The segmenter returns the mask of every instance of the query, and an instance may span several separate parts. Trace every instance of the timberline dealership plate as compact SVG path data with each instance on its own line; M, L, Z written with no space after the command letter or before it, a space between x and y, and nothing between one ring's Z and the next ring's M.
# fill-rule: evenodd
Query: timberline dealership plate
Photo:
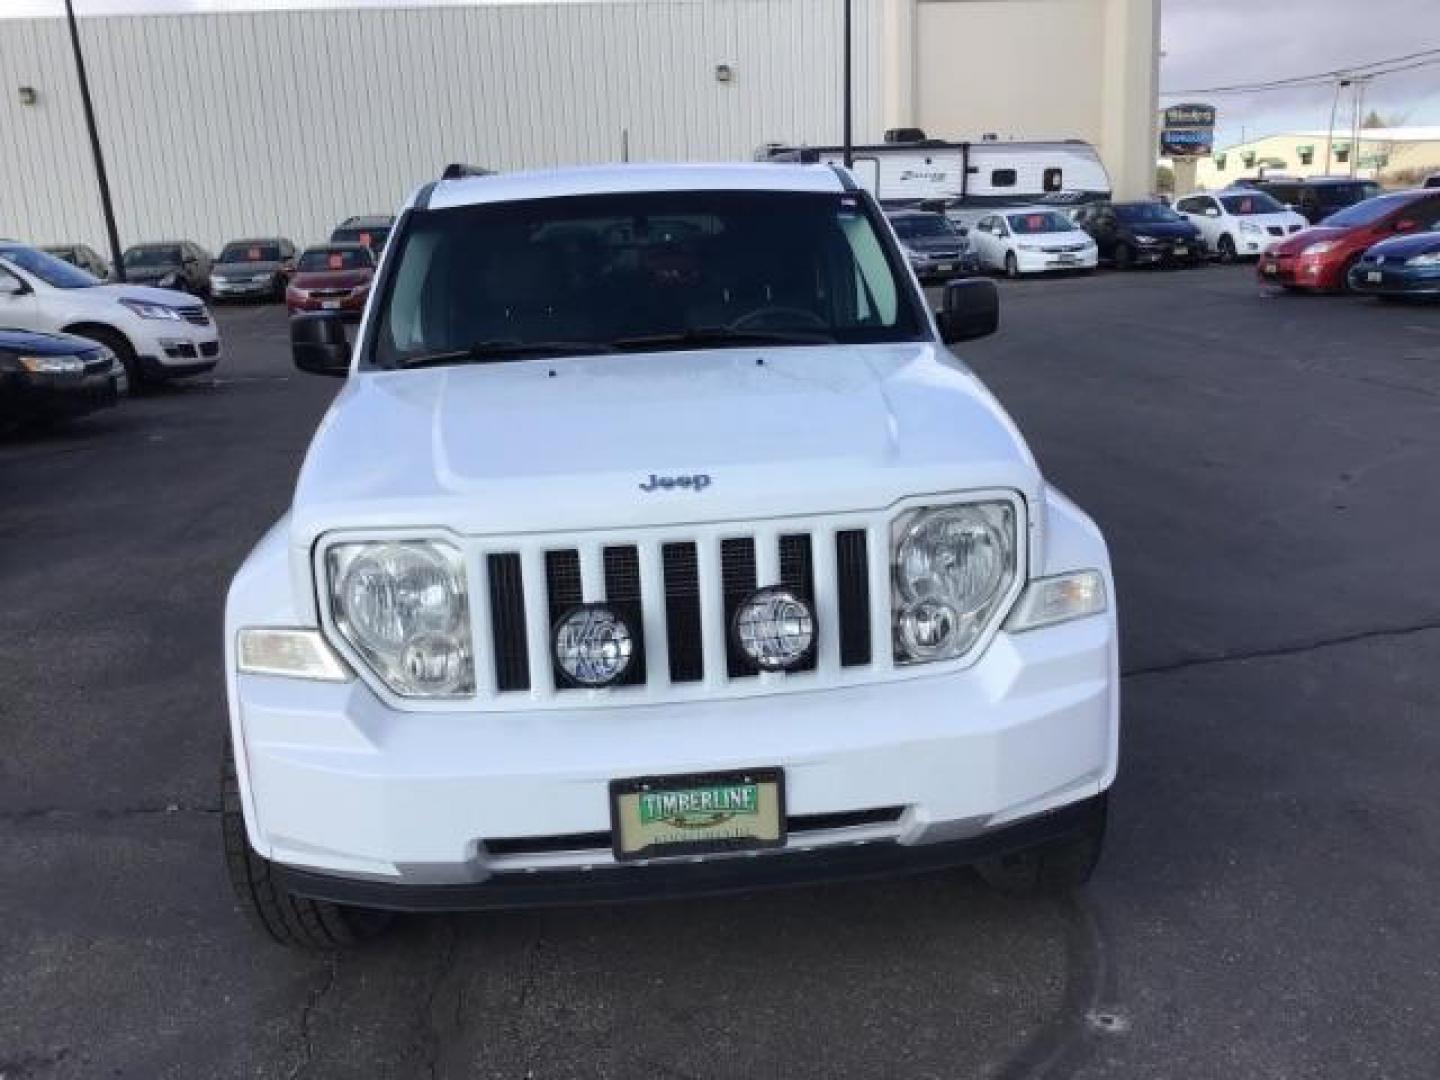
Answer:
M777 768L758 768L729 772L634 778L610 781L613 856L619 861L776 848L786 843L784 771Z

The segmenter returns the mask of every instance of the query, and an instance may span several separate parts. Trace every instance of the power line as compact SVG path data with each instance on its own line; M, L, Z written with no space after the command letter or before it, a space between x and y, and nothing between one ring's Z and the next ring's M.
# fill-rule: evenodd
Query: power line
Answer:
M1165 96L1195 94L1242 93L1301 88L1313 85L1327 85L1336 79L1354 75L1383 75L1440 62L1440 49L1432 48L1417 52L1319 73L1251 83L1168 91L1161 91ZM1389 68L1383 71L1370 71L1375 68ZM1410 64L1406 61L1417 61Z

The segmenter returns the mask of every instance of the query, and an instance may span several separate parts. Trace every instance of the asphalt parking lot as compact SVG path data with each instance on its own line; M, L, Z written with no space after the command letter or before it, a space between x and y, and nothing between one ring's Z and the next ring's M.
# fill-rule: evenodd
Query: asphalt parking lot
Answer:
M372 949L333 960L286 953L253 936L232 906L219 851L216 784L223 734L220 615L229 575L284 505L307 439L339 382L291 373L280 309L221 309L226 356L214 380L163 390L45 437L0 437L0 927L0 1079L27 1077L714 1077L1434 1078L1440 1071L1440 483L1440 309L1262 294L1246 267L1002 284L1002 333L962 350L1024 429L1047 475L1098 518L1113 548L1124 637L1125 732L1109 849L1093 887L1076 902L1000 900L965 872L683 903L412 919Z

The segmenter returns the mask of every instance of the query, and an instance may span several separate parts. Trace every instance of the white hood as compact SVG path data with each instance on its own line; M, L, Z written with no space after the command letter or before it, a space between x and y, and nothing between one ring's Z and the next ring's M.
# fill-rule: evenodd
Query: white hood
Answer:
M1041 480L1028 450L1010 420L978 380L935 345L916 344L653 353L441 367L404 372L370 372L354 377L336 399L314 438L296 489L293 540L303 547L324 531L344 527L443 526L464 534L608 528L878 509L906 495L1006 487L1036 498ZM705 489L641 490L652 476L708 475Z
M162 304L173 307L194 307L202 302L186 292L140 285L115 283L99 285L76 291L97 299L116 300L128 299L147 303Z

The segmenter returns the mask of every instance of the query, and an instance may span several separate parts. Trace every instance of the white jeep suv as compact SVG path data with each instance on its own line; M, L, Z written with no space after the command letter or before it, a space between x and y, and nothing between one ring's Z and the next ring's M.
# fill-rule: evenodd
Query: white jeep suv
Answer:
M37 249L10 241L0 241L0 327L46 332L65 332L93 339L108 347L124 365L131 386L207 372L217 366L220 350L219 334L209 311L201 302L182 292L136 285L105 283L87 271Z
M352 351L340 320L317 313L291 323L299 368L349 377L310 444L289 512L259 541L229 589L225 644L232 752L225 762L223 820L231 878L244 909L278 941L331 948L377 932L391 911L470 909L713 891L971 863L1006 888L1064 888L1086 881L1099 854L1118 745L1117 627L1107 549L1095 524L1044 480L1013 422L946 344L991 333L999 320L993 282L953 281L933 316L879 207L846 173L824 165L615 166L440 180L417 191L398 220Z

